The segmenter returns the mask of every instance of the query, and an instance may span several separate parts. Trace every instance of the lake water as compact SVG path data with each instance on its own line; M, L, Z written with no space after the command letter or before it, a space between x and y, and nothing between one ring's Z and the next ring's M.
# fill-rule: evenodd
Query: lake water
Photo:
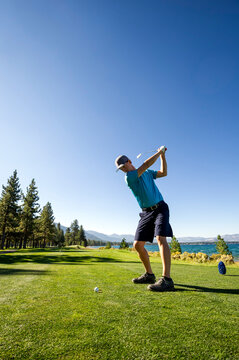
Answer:
M182 252L196 253L201 252L205 253L210 256L211 255L217 253L216 248L214 244L192 244L194 245L188 244L181 244L180 243ZM235 260L239 261L239 243L228 243L229 251L231 251L233 256ZM155 243L151 244L146 244L145 248L149 251L159 251L158 247L159 246ZM119 246L114 245L113 247L115 248L119 248ZM94 248L98 248L98 245L97 247Z
M180 244L182 252L195 253L201 252L205 253L210 256L211 255L217 253L216 248L217 247L213 244L192 244L194 245L188 244ZM234 256L235 260L239 260L239 245L238 243L236 244L227 244L229 248L229 251L231 251L233 256ZM152 251L158 251L158 247L157 244L153 244L151 245L146 245L147 250Z

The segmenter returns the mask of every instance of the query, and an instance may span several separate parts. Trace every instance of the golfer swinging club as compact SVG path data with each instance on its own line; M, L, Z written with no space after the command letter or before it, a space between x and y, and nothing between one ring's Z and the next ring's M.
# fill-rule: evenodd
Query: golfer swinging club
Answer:
M124 155L118 156L115 162L118 171L119 169L125 172L125 180L127 184L132 191L138 202L142 210L140 214L140 218L136 232L133 246L136 250L145 268L146 273L132 280L136 284L150 284L147 290L158 291L174 291L174 283L170 276L171 256L169 247L166 238L174 236L169 221L169 209L153 180L167 175L167 164L165 156L166 147L162 146L154 155L149 158L137 169L133 165L130 159ZM156 237L160 251L163 267L163 272L162 276L157 282L151 267L148 253L144 246L146 242L153 242L154 237ZM157 171L147 169L152 166L159 157L161 158L161 170Z

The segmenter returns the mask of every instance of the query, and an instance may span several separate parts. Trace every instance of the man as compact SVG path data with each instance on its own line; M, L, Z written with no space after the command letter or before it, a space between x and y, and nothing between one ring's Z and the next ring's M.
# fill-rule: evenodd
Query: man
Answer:
M162 196L155 184L155 179L163 177L167 175L167 164L165 156L166 147L162 146L155 154L148 159L137 169L133 165L130 159L124 155L119 156L115 161L116 167L125 173L125 180L127 184L132 191L142 209L140 214L140 218L136 232L133 246L136 250L145 268L146 273L132 280L135 284L150 284L147 289L154 291L174 291L174 283L170 276L171 258L170 250L166 238L174 236L169 221L169 211L168 206L164 201ZM146 242L153 242L154 237L156 237L160 251L162 261L163 269L162 277L157 282L151 267L148 253L144 246ZM148 170L149 167L152 166L159 157L161 158L161 169L158 171Z

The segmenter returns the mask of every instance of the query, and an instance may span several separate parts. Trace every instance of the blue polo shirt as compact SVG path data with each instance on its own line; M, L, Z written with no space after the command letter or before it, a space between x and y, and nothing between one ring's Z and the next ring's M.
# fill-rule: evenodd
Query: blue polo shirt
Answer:
M156 185L154 180L156 179L157 171L147 169L139 178L138 175L137 170L130 171L126 173L125 178L126 183L132 191L138 202L141 208L151 207L159 202L163 199L162 195Z

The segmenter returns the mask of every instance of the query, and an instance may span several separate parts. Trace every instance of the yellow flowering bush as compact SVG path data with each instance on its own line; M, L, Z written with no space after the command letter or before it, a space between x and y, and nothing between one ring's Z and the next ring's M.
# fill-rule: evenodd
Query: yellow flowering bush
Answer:
M232 255L226 255L216 254L212 254L210 257L210 261L218 262L222 261L226 264L235 264L234 259Z
M175 252L171 254L172 258L176 260L180 259L181 255L181 253L179 252Z
M216 261L221 258L221 254L213 254L210 256L210 260L212 261Z
M185 252L182 254L179 253L179 252L175 252L171 254L172 259L177 260L189 261L201 263L212 262L217 262L222 261L226 264L234 264L234 259L232 255L226 255L216 254L212 254L210 257L206 254L201 252L197 253L191 253Z
M185 253L181 254L180 259L183 260L188 260L188 257L189 253L187 252L183 252ZM190 259L189 258L189 260L190 260Z
M175 252L171 253L171 258L174 260L179 260L195 262L199 263L216 262L222 261L226 264L234 264L234 259L232 255L213 254L210 256L202 252L194 253L185 252L181 254L180 252ZM160 257L160 252L158 251L148 251L149 256L152 257ZM137 251L133 248L129 249L132 251Z
M227 264L232 264L234 263L234 259L232 255L222 255L221 257L221 261L222 261Z
M148 251L149 256L156 257L160 257L160 252L158 251L153 251L155 252L151 251Z

